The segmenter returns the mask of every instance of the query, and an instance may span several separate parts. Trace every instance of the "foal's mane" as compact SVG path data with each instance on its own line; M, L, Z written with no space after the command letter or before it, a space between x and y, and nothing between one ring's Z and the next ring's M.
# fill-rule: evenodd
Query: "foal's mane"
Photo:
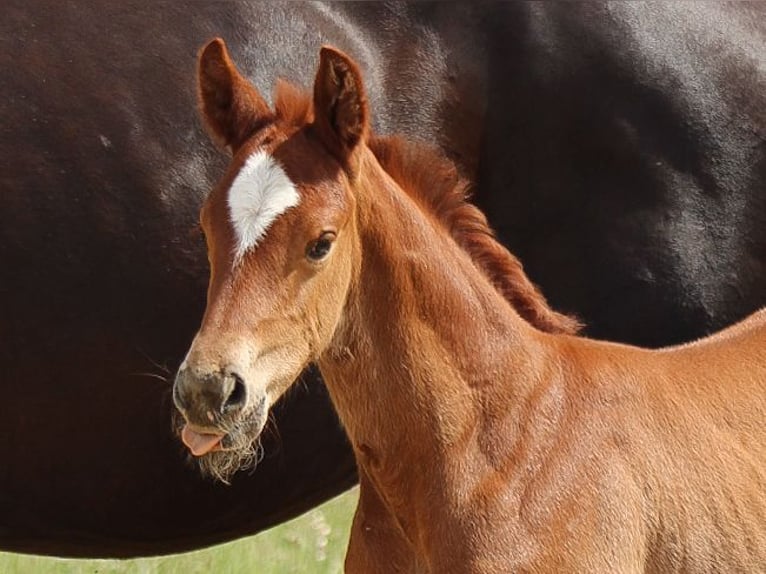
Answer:
M520 315L524 319L539 330L551 333L577 333L582 326L575 318L559 313L550 308L541 292L527 277L520 261L498 242L483 213L468 201L469 183L460 176L454 163L429 145L393 136L384 137L371 135L366 143L384 170L422 207L430 210L445 227L461 248L469 254L478 268ZM287 82L281 81L276 84L275 99L276 117L298 127L313 120L312 102L308 95Z

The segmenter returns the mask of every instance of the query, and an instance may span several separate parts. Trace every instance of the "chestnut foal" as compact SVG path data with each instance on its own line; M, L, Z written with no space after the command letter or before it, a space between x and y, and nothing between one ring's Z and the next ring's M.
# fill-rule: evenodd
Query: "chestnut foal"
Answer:
M396 141L376 140L369 135L368 107L359 69L347 56L331 48L322 49L311 103L282 86L273 111L253 86L238 73L219 39L202 49L199 65L199 88L203 118L212 133L235 157L219 186L208 196L200 216L208 244L211 273L207 307L200 329L176 378L175 400L186 421L181 435L194 454L226 466L236 462L263 429L269 409L310 362L317 362L356 453L361 487L346 563L347 572L511 573L515 572L766 572L766 315L763 311L716 335L689 345L656 351L569 336L574 323L549 311L523 275L515 259L493 240L482 216L457 193L421 190L444 165ZM393 157L409 168L410 188Z

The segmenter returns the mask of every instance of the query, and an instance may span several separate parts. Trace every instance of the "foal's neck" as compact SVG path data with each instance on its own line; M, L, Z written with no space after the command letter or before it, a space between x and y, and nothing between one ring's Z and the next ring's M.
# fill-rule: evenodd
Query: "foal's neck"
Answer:
M376 458L378 466L387 466L400 484L400 473L419 472L422 463L430 465L434 480L448 480L448 465L475 442L478 425L497 408L505 410L528 394L542 367L543 336L518 316L433 216L422 209L382 171L370 170L358 195L358 231L362 254L358 272L349 292L345 315L331 349L320 359L320 366L335 404L359 455Z

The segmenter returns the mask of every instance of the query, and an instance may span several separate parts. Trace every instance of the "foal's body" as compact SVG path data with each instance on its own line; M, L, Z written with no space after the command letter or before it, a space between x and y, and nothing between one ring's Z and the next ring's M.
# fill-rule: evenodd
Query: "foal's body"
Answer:
M653 351L570 336L541 333L522 320L453 241L395 187L382 180L374 183L375 197L360 196L362 262L347 305L346 327L318 363L356 451L361 477L361 493L347 565L352 572L408 572L666 572L757 571L766 565L766 312L759 313L717 335L687 346Z
M571 322L550 310L523 274L517 260L494 241L482 215L454 194L411 188L387 166L386 145L369 139L367 105L358 69L343 53L323 49L311 107L278 96L274 112L233 66L221 41L212 41L200 55L200 91L203 114L212 133L235 153L232 166L201 212L212 266L208 302L202 325L175 382L175 401L184 416L183 441L203 460L232 462L243 439L260 433L269 409L310 360L317 362L354 449L362 487L345 569L350 573L661 572L766 572L766 316L764 311L711 338L683 347L654 351L573 337ZM429 182L439 166L414 153L419 174L414 181ZM409 154L392 142L389 151Z

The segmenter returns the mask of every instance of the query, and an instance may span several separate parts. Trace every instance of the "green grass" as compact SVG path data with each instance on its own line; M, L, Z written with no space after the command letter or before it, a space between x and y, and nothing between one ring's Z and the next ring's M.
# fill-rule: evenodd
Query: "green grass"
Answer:
M0 553L0 574L236 574L243 573L270 574L336 574L341 572L353 513L358 497L358 489L354 489L295 519L252 537L198 551L165 557L128 560L83 560L61 559L4 553Z

